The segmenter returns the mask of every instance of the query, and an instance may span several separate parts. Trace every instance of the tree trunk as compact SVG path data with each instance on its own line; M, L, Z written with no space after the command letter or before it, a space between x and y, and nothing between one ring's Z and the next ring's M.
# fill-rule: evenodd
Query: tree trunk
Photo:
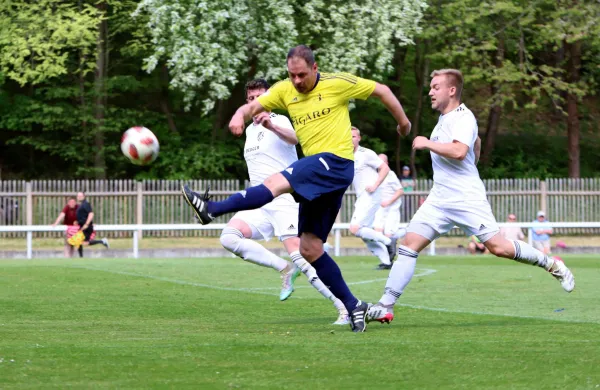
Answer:
M169 94L168 90L169 82L169 78L168 69L166 65L161 66L161 93L159 99L159 104L161 109L166 117L168 126L170 131L177 134L178 132L174 119L169 106Z
M424 97L424 90L426 81L428 78L428 74L429 60L426 58L428 49L428 40L417 40L416 45L416 53L414 67L414 71L417 90L418 92L415 113L412 122L412 128L411 130L413 139L419 135L420 129L420 121L422 112ZM412 176L416 180L417 174L415 160L417 151L411 148L410 159L410 165Z
M97 55L95 75L95 100L94 115L96 124L95 135L95 154L94 159L95 177L100 180L106 178L106 165L104 153L104 131L105 105L106 101L105 96L105 83L107 64L107 44L108 28L106 19L104 17L99 24L98 28L97 49ZM97 3L96 8L105 16L107 7L105 1Z
M390 78L392 82L391 85L391 89L395 96L400 100L402 91L402 81L401 81L404 70L404 67L407 50L407 46L396 46L393 62L394 64L395 74ZM400 155L402 138L398 133L396 137L395 154L395 171L399 176L401 172L401 160Z
M245 88L246 82L252 80L256 75L258 63L258 58L252 57L249 61L249 69L246 75L246 80L242 80L236 84L232 90L230 98L226 100L219 100L216 104L216 113L211 136L212 141L216 140L217 136L224 133L222 130L226 129L231 118L237 109L246 103Z
M492 97L492 102L488 118L484 143L480 160L482 165L488 165L491 161L491 159L495 145L495 141L499 126L502 111L501 100L499 95L500 87L498 83L493 80L490 85ZM501 68L504 59L505 51L504 33L498 34L497 50L493 57L493 62L496 69Z
M568 154L569 158L568 163L568 171L569 177L576 178L580 178L580 126L578 114L578 97L572 93L567 93L567 108ZM581 53L582 40L571 43L565 43L565 51L569 57L567 63L567 79L570 84L574 84L580 81Z

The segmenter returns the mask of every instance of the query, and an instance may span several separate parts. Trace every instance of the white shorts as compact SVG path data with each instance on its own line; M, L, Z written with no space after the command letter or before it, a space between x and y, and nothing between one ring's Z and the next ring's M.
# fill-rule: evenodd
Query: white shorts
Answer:
M396 233L400 228L400 210L401 202L396 202L388 207L380 207L377 211L375 215L375 220L373 226L375 228L382 228L385 235L392 235Z
M550 250L551 245L550 244L550 240L541 240L543 241L537 240L532 240L533 247L538 250L543 252L546 248L546 250Z
M232 219L240 219L249 225L252 230L252 239L263 239L268 242L272 237L277 237L282 241L290 237L297 237L298 233L298 225L299 205L295 202L290 194L285 194L278 197L268 204L259 209L241 211L236 213Z
M361 227L369 227L373 226L376 212L380 207L381 199L381 195L379 191L372 193L364 191L357 199L355 203L355 209L351 219L350 225L357 225Z
M488 201L485 201L477 201L455 202L442 203L425 201L412 218L408 227L407 232L416 233L430 240L434 240L442 234L446 233L456 226L460 227L468 236L475 235L484 243L500 231Z

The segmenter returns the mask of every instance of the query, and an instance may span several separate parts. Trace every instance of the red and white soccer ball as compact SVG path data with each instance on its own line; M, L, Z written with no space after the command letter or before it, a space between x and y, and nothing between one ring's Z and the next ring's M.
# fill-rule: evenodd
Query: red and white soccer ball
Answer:
M123 135L121 141L121 149L123 153L133 164L140 165L147 165L153 162L157 158L159 151L159 143L157 138L151 130L141 126L136 126L127 130Z

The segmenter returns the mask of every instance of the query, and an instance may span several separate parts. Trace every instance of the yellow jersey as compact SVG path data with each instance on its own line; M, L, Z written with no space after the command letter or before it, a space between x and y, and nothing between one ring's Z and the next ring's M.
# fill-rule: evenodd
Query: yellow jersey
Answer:
M373 93L376 82L345 73L319 73L316 86L309 92L305 94L299 93L288 78L275 84L265 93L258 97L258 101L267 112L276 109L287 110L290 116L305 157L320 153L329 152L346 159L353 160L354 156L348 105L350 99L366 99Z

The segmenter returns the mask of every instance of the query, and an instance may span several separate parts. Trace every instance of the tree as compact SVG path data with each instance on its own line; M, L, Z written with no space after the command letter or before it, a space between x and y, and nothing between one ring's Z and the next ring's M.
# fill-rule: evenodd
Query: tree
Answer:
M205 89L208 95L201 101L203 113L207 113L214 107L215 101L227 99L236 85L246 81L247 75L255 73L270 79L281 77L285 72L285 55L288 49L300 43L310 44L316 49L319 65L330 71L347 71L360 74L381 76L392 69L391 63L396 45L410 44L415 33L419 31L419 23L425 3L406 0L381 1L369 0L360 2L311 0L291 2L283 0L258 0L201 2L165 0L142 0L135 14L148 13L154 53L146 59L145 69L152 71L164 60L172 75L171 87L183 91L187 108L195 102L198 90Z

